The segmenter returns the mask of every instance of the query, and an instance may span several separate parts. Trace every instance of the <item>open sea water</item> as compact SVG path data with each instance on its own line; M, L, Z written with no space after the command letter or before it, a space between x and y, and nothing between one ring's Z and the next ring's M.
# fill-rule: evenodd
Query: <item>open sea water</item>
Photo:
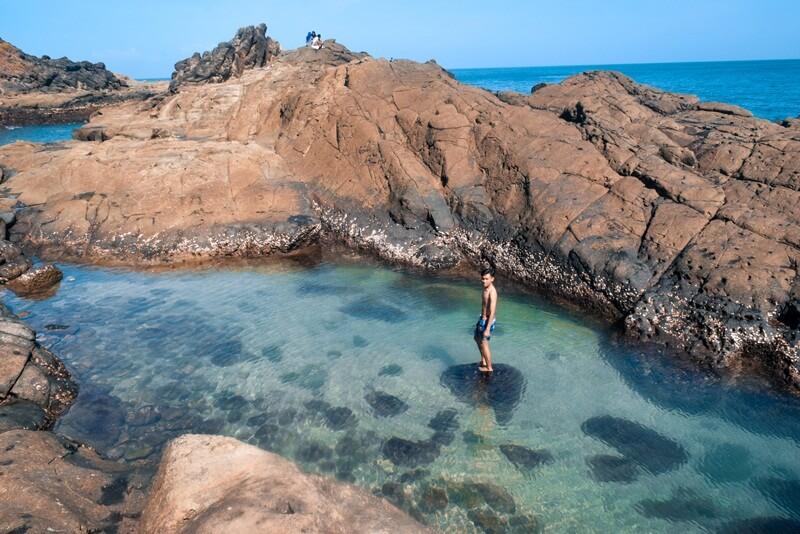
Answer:
M647 64L592 65L545 67L458 69L451 70L459 81L493 91L510 90L527 93L538 83L553 84L580 72L595 70L612 70L621 72L638 82L671 92L694 94L704 101L717 101L737 105L749 110L756 116L769 120L778 120L800 116L800 59L793 60L707 62Z

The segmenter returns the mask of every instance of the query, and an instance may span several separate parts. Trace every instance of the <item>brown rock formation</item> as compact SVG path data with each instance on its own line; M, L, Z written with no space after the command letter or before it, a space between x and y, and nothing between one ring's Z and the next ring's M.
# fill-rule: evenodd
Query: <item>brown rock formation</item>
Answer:
M0 433L0 524L5 532L104 532L133 531L136 521L132 518L140 511L144 497L140 491L128 489L127 468L118 464L104 460L93 451L76 443L49 432L14 430Z
M186 435L173 440L165 451L141 519L140 532L147 533L279 532L284 533L316 532L337 533L421 533L430 531L390 504L354 486L316 475L304 474L292 463L277 455L228 437L200 435Z
M292 250L327 237L395 261L430 268L451 267L463 259L493 263L502 271L550 295L624 322L632 335L686 349L713 366L736 368L763 365L780 383L799 385L797 318L800 176L800 136L797 129L753 118L740 108L657 91L614 73L587 73L525 95L497 95L459 84L437 65L374 59L332 49L303 49L277 57L266 67L249 69L223 83L182 86L178 93L153 103L120 105L93 120L80 136L103 143L68 143L56 150L21 143L0 150L0 165L15 172L6 184L30 207L11 231L43 253L93 261L158 262L224 255L250 256Z

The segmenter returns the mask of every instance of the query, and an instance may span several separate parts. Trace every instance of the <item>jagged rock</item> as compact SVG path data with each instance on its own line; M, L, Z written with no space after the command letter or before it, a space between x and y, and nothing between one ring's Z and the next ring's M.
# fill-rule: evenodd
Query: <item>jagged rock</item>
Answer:
M479 88L459 84L437 65L373 59L332 45L330 49L302 49L274 57L267 68L241 70L234 81L186 85L146 109L130 104L106 110L88 124L113 143L69 143L56 152L20 143L0 149L0 164L15 174L4 183L23 203L37 207L20 211L10 234L47 255L128 263L158 263L219 256L254 256L288 252L330 239L387 260L432 269L449 268L464 260L492 263L498 270L550 296L624 323L630 336L687 351L712 366L736 371L761 366L780 384L800 386L798 337L790 326L800 257L800 146L795 129L748 116L734 107L699 102L696 97L666 93L637 83L618 73L588 72L513 98L514 106Z
M22 253L21 249L16 245L4 239L0 241L0 284L4 284L16 278L25 272L30 268L31 263Z
M104 63L93 63L85 61L74 62L64 57L56 60L45 57L39 58L25 53L0 38L0 94L36 91L55 92L86 89L97 90L117 89L127 86L125 80L119 78L105 68Z
M211 51L207 51L202 54L196 53L192 56L175 64L175 68L170 85L170 90L175 91L181 84L190 83L215 83L222 82L232 77L239 77L245 69L262 67L268 64L271 59L280 53L280 47L279 43L266 36L267 26L263 23L257 26L250 26L239 29L231 41L221 43Z
M426 528L387 502L351 485L314 475L302 473L294 464L276 455L227 437L217 436L185 435L171 441L164 453L140 522L140 531L144 533L209 532L229 531L244 532L430 532Z
M60 282L63 277L62 272L55 266L51 264L45 264L30 269L7 283L7 287L11 289L16 293L25 295L42 294L52 290Z

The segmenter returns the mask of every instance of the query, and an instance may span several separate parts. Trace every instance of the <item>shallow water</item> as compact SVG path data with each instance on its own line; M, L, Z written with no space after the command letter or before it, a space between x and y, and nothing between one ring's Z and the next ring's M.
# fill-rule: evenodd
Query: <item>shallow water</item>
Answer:
M164 441L183 432L210 432L230 435L297 460L305 469L331 474L387 496L430 524L460 532L512 520L523 533L527 514L535 516L548 532L687 532L717 529L731 522L756 517L800 518L800 401L758 389L731 386L658 358L615 345L606 330L537 300L500 286L499 321L492 343L498 375L483 382L469 366L478 356L471 338L480 287L462 282L423 278L375 266L271 264L259 267L153 272L61 265L66 276L56 296L36 302L5 294L5 301L39 331L39 340L65 360L82 387L77 402L56 429L93 445L120 461L148 458L155 460Z
M757 116L769 120L778 120L800 116L800 60L737 61L602 65L466 69L452 69L460 82L482 87L492 91L511 90L526 93L537 83L558 83L571 75L590 70L610 70L619 71L631 77L637 82L657 87L666 91L698 95L702 100L724 102L744 107Z
M82 126L82 123L68 123L66 124L57 124L25 126L17 126L7 127L0 124L0 146L18 141L27 141L39 143L49 143L63 141L72 139L72 134L74 130Z

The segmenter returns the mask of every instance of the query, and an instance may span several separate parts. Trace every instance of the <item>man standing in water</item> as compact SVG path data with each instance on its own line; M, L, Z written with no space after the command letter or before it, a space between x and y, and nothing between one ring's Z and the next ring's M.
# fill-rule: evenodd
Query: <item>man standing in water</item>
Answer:
M479 349L481 356L481 360L479 366L479 371L486 373L493 372L491 352L489 344L491 334L495 328L496 316L497 292L493 284L494 280L494 270L491 268L486 268L481 271L481 281L483 286L481 312L480 318L476 326L474 334L474 339Z

